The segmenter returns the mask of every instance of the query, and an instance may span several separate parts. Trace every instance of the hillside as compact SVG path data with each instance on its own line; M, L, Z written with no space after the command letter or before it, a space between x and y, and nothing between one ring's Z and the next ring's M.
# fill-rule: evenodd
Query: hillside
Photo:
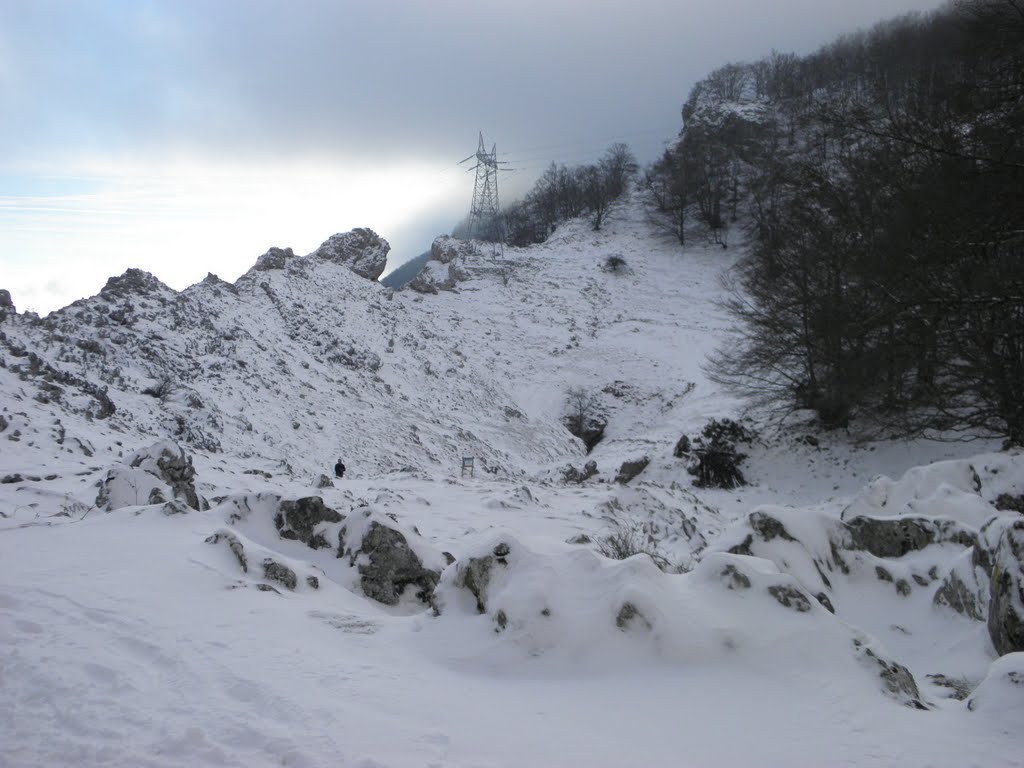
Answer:
M680 245L649 220L642 193L633 191L613 207L600 233L579 219L562 224L542 246L503 249L439 239L423 274L398 293L375 282L388 246L366 229L333 237L308 257L273 248L233 285L212 276L178 294L137 270L110 280L105 290L42 319L9 312L0 325L0 764L16 765L556 766L691 765L1016 765L1021 745L1019 602L1024 455L989 442L886 441L860 445L796 419L787 426L743 422L758 435L741 446L748 486L699 489L675 450L681 435L696 437L710 419L740 418L743 405L708 379L703 366L731 323L721 308L721 276L744 252L703 240ZM563 425L568 389L591 393L605 433L591 453ZM604 557L614 542L643 552L621 560ZM647 459L634 478L615 481L626 464ZM326 477L340 455L349 469L343 479ZM472 477L459 472L464 455L476 459ZM579 481L588 460L598 473Z

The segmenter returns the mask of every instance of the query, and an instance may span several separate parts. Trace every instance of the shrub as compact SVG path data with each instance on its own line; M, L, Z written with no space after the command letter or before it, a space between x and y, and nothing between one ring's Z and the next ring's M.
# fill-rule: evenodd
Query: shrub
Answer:
M729 489L745 485L746 481L739 466L747 456L736 451L736 442L750 443L755 437L754 433L733 420L727 419L717 420L713 419L704 428L699 436L693 440L690 451L691 463L687 468L688 472L696 478L694 484L700 487L709 487Z
M657 552L653 538L648 535L642 524L637 523L629 527L618 526L615 531L596 540L598 552L609 559L624 560L637 554L646 554L662 571L668 571L671 565L666 557Z
M142 394L148 395L165 402L178 388L178 387L168 374L162 374L156 379L155 383L143 389Z
M627 271L627 261L620 255L609 255L605 260L602 268L604 271L614 273L621 273Z

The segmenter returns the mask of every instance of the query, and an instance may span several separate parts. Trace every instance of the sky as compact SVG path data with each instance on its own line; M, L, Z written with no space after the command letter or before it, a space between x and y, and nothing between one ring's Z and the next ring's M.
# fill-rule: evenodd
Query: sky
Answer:
M498 184L503 202L523 194L551 161L571 165L593 161L615 140L630 144L641 163L651 162L680 131L680 107L692 85L721 64L755 59L774 50L808 53L837 36L902 13L935 8L935 0L731 0L294 0L0 0L0 288L8 288L18 309L45 313L99 291L108 277L138 266L179 290L211 273L233 281L272 245L307 254L333 233L369 226L392 243L389 270L420 253L468 212L474 176L457 162L476 150L479 131L508 165Z

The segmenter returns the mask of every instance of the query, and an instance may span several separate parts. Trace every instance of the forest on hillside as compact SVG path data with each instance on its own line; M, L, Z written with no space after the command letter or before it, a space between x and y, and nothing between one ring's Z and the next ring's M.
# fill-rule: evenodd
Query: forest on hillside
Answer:
M725 246L728 232L742 226L751 246L735 272L730 306L740 336L711 362L714 377L779 413L810 408L827 429L852 425L875 434L911 434L938 429L960 435L995 434L1024 445L1024 6L1017 0L964 0L929 14L898 18L841 38L806 57L776 53L753 63L722 66L694 87L682 110L683 128L679 138L643 176L659 218L684 243L695 231Z

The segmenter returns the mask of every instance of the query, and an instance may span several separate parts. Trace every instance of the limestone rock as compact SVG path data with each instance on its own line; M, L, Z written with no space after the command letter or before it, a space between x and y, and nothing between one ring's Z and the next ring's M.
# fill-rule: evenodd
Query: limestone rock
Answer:
M293 500L282 500L279 505L279 509L274 518L274 524L282 538L300 541L314 549L327 548L333 546L322 533L316 532L316 528L324 523L339 523L344 521L344 516L332 509L326 506L322 498L317 496L312 496Z
M949 572L943 578L933 598L933 604L947 607L962 615L978 621L986 621L989 591L987 587L982 591L978 581L980 569L973 564L973 553L964 553L951 567ZM985 578L983 570L980 578Z
M368 228L358 228L349 232L332 235L311 254L312 258L329 261L346 266L355 273L370 280L376 281L384 271L390 246L387 241Z
M262 565L265 578L278 583L290 590L294 590L297 584L297 578L295 572L286 566L279 563L270 558L263 559Z
M110 277L100 292L100 296L107 299L144 296L153 293L167 292L172 293L171 289L150 273L136 268L129 268L120 276Z
M967 709L972 712L980 712L1003 717L1016 728L1024 711L1024 653L1017 652L1005 655L993 662L986 677L973 692L967 702Z
M10 292L5 289L0 289L0 322L2 322L9 316L17 314L15 306L12 300Z
M768 587L768 592L784 607L789 608L799 613L809 612L811 609L811 600L799 590L793 587L785 585L773 585Z
M507 566L507 557L511 550L507 543L498 543L492 553L483 557L471 558L458 564L454 581L454 586L467 589L476 599L477 610L480 614L487 612L487 594L493 571L496 566Z
M970 529L951 520L943 520L921 517L876 518L863 516L857 516L844 523L850 536L849 549L866 551L879 558L899 558L912 551L919 551L933 544L951 542L967 547L973 546L977 538Z
M580 484L598 473L596 461L592 460L587 462L581 470L571 465L567 466L562 475L564 482Z
M414 278L408 284L409 288L420 293L435 294L443 290L453 290L457 283L466 279L468 275L464 267L465 262L478 258L479 253L473 243L459 240L447 235L442 235L434 239L431 248L431 256Z
M126 464L117 464L110 468L100 486L95 505L108 512L125 507L152 504L163 504L177 499L196 511L209 507L195 490L195 472L191 459L178 444L170 440L162 440L131 455Z
M129 460L129 467L141 469L159 478L170 487L174 498L181 499L195 510L204 509L194 485L195 473L191 457L185 453L181 446L171 440L164 440L135 453Z
M410 585L418 587L416 597L426 603L431 603L434 588L439 580L440 572L425 568L419 556L411 549L405 536L397 530L373 520L364 534L358 551L354 553L356 561L363 561L358 566L363 592L369 597L389 605L397 604L405 588Z
M248 573L247 560L242 543L235 534L227 530L219 530L204 541L208 544L216 545L223 542L235 557L244 572Z
M259 257L252 269L255 271L260 271L281 270L285 269L289 261L295 257L292 248L287 248L283 249L275 247L271 247L268 251Z
M862 639L854 639L853 643L859 659L867 666L876 670L881 680L884 691L893 698L907 706L922 710L930 708L924 702L912 673L904 666L894 661L883 658Z
M616 476L615 481L623 484L627 484L641 473L647 467L650 462L650 458L646 456L636 460L623 462Z
M621 607L616 616L615 622L617 627L621 630L625 631L634 628L641 628L649 630L653 627L650 622L636 606L632 603L626 601Z
M1000 655L1024 651L1024 520L1016 520L1003 528L993 555L988 622L989 633L994 647Z
M458 258L472 258L480 254L477 248L471 241L463 241L448 235L440 235L433 240L431 247L431 260L444 264L450 263Z

